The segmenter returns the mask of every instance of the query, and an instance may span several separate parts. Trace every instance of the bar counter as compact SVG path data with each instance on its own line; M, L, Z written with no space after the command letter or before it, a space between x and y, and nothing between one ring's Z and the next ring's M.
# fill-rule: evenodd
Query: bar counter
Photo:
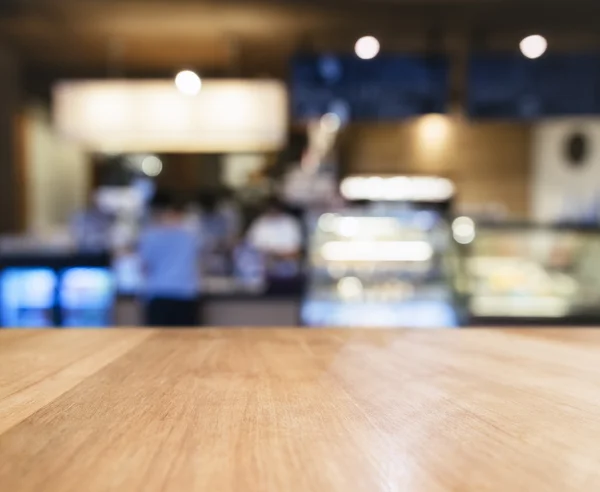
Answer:
M13 492L196 491L518 491L600 490L600 331L572 329L494 330L358 330L220 329L178 330L110 329L102 330L0 330L0 489Z

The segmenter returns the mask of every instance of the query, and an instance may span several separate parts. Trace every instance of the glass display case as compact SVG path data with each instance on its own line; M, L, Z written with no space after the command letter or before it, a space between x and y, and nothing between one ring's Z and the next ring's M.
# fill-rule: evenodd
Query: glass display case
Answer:
M113 274L109 268L98 268L74 267L61 272L59 290L59 303L61 311L62 325L66 327L101 327L110 325L113 305L115 300Z
M12 254L5 252L0 256L0 328L11 327L63 327L67 326L88 327L99 327L108 326L111 322L115 294L114 277L110 268L110 257L103 253L75 253L68 251L34 251L16 252Z
M309 326L370 327L449 327L457 325L453 306L454 294L452 289L450 251L452 247L447 223L440 213L425 209L387 208L383 212L374 208L322 214L309 220L310 241L308 254L309 276L307 289L301 310L302 323Z
M470 324L495 322L504 323L530 321L534 323L600 322L600 229L593 229L569 227L549 227L529 225L504 225L500 226L478 225L472 241L465 246L464 255L465 267L462 272L465 276L456 279L460 289L465 294L466 306Z
M57 277L54 271L48 268L31 268L8 268L0 271L0 326L29 327L52 327L55 322L55 296L57 281Z

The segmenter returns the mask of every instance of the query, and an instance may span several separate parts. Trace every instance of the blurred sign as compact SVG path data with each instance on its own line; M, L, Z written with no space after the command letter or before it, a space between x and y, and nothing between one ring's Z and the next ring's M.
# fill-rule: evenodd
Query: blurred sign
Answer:
M600 56L588 54L571 55L567 54L548 54L536 60L531 60L516 54L482 54L472 56L469 63L468 84L468 111L471 116L483 118L530 118L556 116L600 114Z
M107 81L63 82L54 87L53 110L54 122L62 134L85 145L92 150L119 152L257 152L277 150L284 146L287 133L287 94L283 83L270 80L220 80L203 82L201 93L190 97L179 92L172 81L105 80Z
M429 113L445 113L448 96L448 63L446 57L438 56L382 55L372 60L362 60L354 56L306 55L298 57L293 61L291 91L294 118L305 120L316 119L327 113L336 113L343 123L348 119L357 121L364 120L392 120Z

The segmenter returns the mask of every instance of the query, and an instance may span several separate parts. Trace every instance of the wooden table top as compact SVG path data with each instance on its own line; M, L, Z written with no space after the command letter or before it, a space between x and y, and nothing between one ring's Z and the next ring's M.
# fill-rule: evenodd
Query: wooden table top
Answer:
M600 330L461 330L437 331L301 330L126 330L8 330L0 331L0 490L9 492L184 491L271 491L275 492L320 491L600 491Z

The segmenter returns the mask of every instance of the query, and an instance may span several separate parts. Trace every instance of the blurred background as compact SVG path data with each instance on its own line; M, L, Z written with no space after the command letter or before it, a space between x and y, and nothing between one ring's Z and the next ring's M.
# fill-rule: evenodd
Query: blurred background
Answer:
M479 325L600 324L600 38L597 33L600 4L595 0L149 0L3 0L0 4L0 327L139 326L149 322L144 308L153 297L149 284L162 281L160 269L176 287L190 281L198 324L216 326L465 327ZM177 277L184 261L169 235L161 242L145 234L168 224L198 237L198 259L188 260L196 279ZM179 258L179 265L151 266L164 258Z

